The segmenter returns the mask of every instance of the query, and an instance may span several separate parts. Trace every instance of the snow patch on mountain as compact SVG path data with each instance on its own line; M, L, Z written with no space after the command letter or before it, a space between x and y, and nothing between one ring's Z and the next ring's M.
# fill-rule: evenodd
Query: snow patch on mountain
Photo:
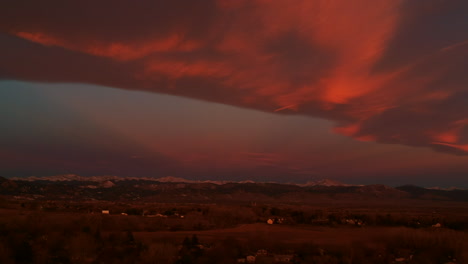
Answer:
M325 186L329 187L336 186L344 187L349 186L355 186L357 185L346 184L335 180L327 179L323 179L315 181L310 181L304 184L298 184L298 185L303 187L318 186Z
M93 182L100 183L104 187L110 186L110 184L116 182L129 180L162 182L173 183L210 183L220 185L228 183L232 183L234 181L214 181L210 180L202 181L190 180L182 178L170 176L163 177L159 178L151 177L123 177L107 175L99 176L81 176L74 174L62 174L64 175L59 175L39 177L33 176L22 178L15 177L10 180L21 181L27 181L31 182L36 181L46 181L59 182L72 181Z

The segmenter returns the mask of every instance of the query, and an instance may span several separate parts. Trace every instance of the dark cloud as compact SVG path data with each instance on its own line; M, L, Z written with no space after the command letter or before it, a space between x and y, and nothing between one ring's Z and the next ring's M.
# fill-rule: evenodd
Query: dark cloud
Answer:
M7 79L15 79L32 81L53 82L73 82L94 83L118 87L123 87L130 86L134 81L132 77L132 69L131 65L125 64L120 64L104 58L67 50L62 48L45 46L12 36L0 34L1 51L0 78Z
M32 1L7 1L2 2L2 15L0 19L1 28L7 33L28 32L42 32L60 39L71 45L91 45L103 42L135 42L146 41L151 38L165 38L173 33L182 34L188 39L197 38L205 39L208 32L212 29L218 15L215 1L209 0L202 0L197 2L182 0L166 1L144 0L133 2L123 0L109 1L73 1L65 2L58 0L49 0L44 2Z
M389 70L404 66L411 62L423 59L427 56L433 56L440 51L455 44L467 41L468 34L464 32L468 25L467 13L468 11L468 2L461 0L448 1L434 0L426 1L404 1L401 5L401 16L399 24L393 36L388 42L385 53L381 57L380 61L376 63L374 68L377 72L382 71Z
M270 40L266 43L266 47L264 47L265 53L271 55L271 63L279 68L278 71L284 74L280 77L286 78L293 88L304 85L317 85L318 82L329 74L329 70L336 64L336 59L332 51L328 51L326 46L322 47L294 31L290 31L281 34Z

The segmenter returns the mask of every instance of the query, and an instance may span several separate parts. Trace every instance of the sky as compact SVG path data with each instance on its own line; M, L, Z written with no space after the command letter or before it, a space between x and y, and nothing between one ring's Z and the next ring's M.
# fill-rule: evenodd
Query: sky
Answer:
M463 0L354 0L251 0L97 1L69 0L28 1L6 0L0 3L0 175L6 177L44 176L62 174L162 177L170 176L202 180L302 182L327 178L349 183L414 184L422 186L468 187L468 2Z

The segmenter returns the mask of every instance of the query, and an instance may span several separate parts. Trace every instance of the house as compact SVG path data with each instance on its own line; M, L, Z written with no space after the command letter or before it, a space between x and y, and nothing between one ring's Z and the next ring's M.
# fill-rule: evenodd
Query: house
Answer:
M110 214L109 210L102 210L102 214Z
M259 249L256 254L256 256L264 256L268 255L268 251L264 249Z
M238 258L237 261L237 263L246 263L246 258Z
M293 260L294 256L294 255L287 254L285 255L274 255L274 261L277 262L291 262Z
M256 259L256 257L252 255L250 255L246 257L246 262L249 263L255 263Z
M363 221L356 219L345 219L345 223L347 224L361 226L364 224Z
M128 215L127 213L121 213L121 215L125 216L129 216Z
M440 228L441 226L441 224L439 223L437 223L431 226L434 228Z
M169 216L163 214L157 213L157 214L153 216L157 217L161 217L166 218Z

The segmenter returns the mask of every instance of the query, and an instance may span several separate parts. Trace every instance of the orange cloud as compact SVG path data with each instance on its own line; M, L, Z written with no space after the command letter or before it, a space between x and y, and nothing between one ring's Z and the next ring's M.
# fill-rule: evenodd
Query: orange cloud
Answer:
M465 72L468 67L467 30L466 1L452 1L448 3L432 0L422 3L406 0L347 0L285 1L231 1L221 0L191 1L143 1L129 6L105 0L91 6L78 0L63 2L56 0L49 6L32 1L26 11L23 4L12 2L0 11L0 30L3 34L0 46L0 74L6 78L56 82L60 81L93 83L128 89L136 89L189 97L284 114L302 114L337 121L335 132L360 140L428 147L444 151L464 151L468 140L466 124L457 122L468 118L468 104L466 100L468 79Z
M468 152L468 144L461 145L445 143L441 142L433 142L433 144L438 145L445 146L459 150L463 151L464 152Z
M174 34L158 40L149 40L143 43L126 43L122 42L102 43L90 43L87 45L73 43L65 39L61 39L42 33L18 32L16 36L38 43L48 46L56 46L93 55L107 57L121 61L136 60L154 53L161 52L172 52L176 51L181 52L187 52L195 49L200 45L193 41L186 41L178 34Z

